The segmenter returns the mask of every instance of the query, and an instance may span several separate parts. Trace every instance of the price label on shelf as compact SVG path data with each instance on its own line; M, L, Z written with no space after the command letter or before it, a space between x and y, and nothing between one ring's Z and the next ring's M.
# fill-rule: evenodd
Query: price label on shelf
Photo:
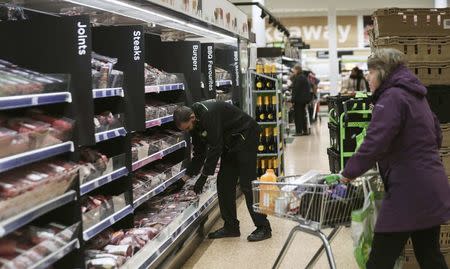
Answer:
M34 105L38 105L39 103L39 97L37 96L33 96L31 99L31 104Z

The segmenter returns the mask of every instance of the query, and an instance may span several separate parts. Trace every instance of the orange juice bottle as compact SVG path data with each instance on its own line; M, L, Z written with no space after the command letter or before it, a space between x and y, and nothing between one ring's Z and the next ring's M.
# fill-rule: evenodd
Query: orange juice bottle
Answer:
M265 214L269 214L274 211L276 198L279 196L279 191L276 185L266 184L261 184L260 187L260 195L259 200L260 207ZM277 177L275 174L273 169L267 169L265 174L261 176L259 180L260 182L269 183L276 183L277 181Z

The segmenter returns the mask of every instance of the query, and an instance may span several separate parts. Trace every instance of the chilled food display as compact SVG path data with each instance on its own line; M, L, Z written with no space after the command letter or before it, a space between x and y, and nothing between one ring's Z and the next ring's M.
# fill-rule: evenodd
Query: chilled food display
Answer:
M229 72L223 69L216 67L215 68L215 77L216 81L223 80L231 80L231 76Z
M9 62L0 59L0 97L31 94L37 94L46 92L67 91L68 85L67 79L62 79L63 76L47 75L19 67Z
M87 196L83 197L82 204L82 212L83 226L84 230L86 230L108 217L121 210L126 206L126 201L125 196L126 195L122 194L117 196L97 195L93 196Z
M144 134L135 134L132 138L132 161L135 162L160 151L168 148L184 140L184 136L183 132L179 132L170 130L166 130L162 131L151 131Z
M153 189L160 184L166 181L180 173L182 169L182 162L174 164L175 163L165 161L139 170L133 175L133 190L134 200L145 194Z
M37 163L16 169L2 174L0 181L0 220L8 218L20 213L37 205L45 202L66 192L71 186L78 173L79 166L74 163L56 159L54 160Z
M79 225L76 224L69 227L55 223L51 223L44 226L29 226L15 231L7 236L0 239L0 269L21 268L29 268L37 264L50 255L58 251L77 237L77 232Z
M100 55L94 52L93 51L91 60L92 72L92 80L93 86L92 84L93 89L112 88L122 87L123 81L123 72L113 69L114 65L117 63L117 59Z
M50 116L39 110L30 110L22 117L9 117L5 115L0 115L0 146L2 149L0 152L0 157L4 157L57 144L70 140L73 127L73 121L62 117Z
M106 230L88 242L88 249L86 252L86 264L87 268L117 268L124 264L129 258L140 250L150 241L159 235L161 231L165 228L187 208L198 200L198 197L191 189L195 181L191 180L185 186L182 190L172 194L167 194L171 192L168 190L165 195L155 197L146 203L146 207L135 215L134 228L115 231L111 229ZM214 183L210 182L205 186L205 190Z
M106 131L123 127L123 115L119 114L117 114L113 115L110 111L105 111L99 115L95 115L94 120L95 132L97 133Z
M148 64L145 64L145 85L158 85L175 83L180 82L180 78L179 75L173 74L168 73L158 69Z
M168 104L160 101L153 100L149 101L148 101L145 107L145 110L146 120L151 120L167 116L171 116L175 110L178 106L178 104Z

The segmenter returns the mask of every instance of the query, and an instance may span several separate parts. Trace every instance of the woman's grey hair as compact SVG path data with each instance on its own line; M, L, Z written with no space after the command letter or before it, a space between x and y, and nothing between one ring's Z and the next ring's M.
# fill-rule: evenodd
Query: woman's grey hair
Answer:
M173 119L175 123L175 124L178 128L181 124L182 123L188 122L191 116L194 112L193 111L190 107L184 106L180 106L176 108L173 114Z
M407 62L405 55L400 51L396 49L392 48L382 48L380 49L376 49L368 59L368 68L371 69L378 70L379 75L378 76L379 81L382 82L386 80L386 79L398 66L406 64Z

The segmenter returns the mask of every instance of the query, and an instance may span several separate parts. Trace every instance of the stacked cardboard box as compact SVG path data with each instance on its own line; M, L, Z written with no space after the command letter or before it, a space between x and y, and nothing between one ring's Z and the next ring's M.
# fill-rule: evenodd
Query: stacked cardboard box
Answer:
M388 8L378 10L373 14L374 22L374 29L372 33L372 48L384 48L389 47L398 49L406 54L409 62L408 64L411 69L425 85L437 85L450 84L450 8L436 9L410 9Z

